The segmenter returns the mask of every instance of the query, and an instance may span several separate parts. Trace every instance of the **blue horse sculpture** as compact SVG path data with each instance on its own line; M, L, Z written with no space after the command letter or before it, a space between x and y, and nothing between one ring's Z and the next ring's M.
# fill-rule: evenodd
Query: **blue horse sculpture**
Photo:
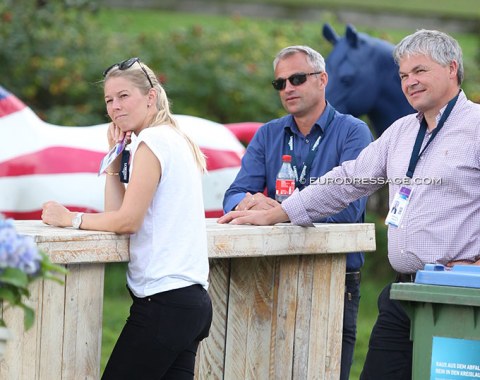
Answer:
M327 100L340 112L351 114L356 117L367 114L372 125L378 137L395 120L410 113L415 112L406 99L401 89L397 66L392 55L394 45L386 41L362 33L358 33L353 26L347 24L345 37L340 38L329 24L323 24L323 35L334 47L326 60L326 66L329 77L329 81L326 91Z

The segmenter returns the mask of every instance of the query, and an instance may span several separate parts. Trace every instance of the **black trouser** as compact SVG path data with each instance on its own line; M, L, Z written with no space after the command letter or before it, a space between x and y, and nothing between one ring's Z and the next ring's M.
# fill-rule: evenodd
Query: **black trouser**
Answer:
M357 318L359 309L360 293L360 272L350 272L346 274L344 301L344 308L343 325L342 340L341 367L340 380L348 380L353 359L357 328Z
M208 335L212 319L212 305L209 295L201 285L194 285L187 287L160 293L140 299L132 294L133 303L130 309L130 314L105 369L102 380L153 380L161 379L190 380L194 378L195 357L199 342Z
M369 348L360 380L411 380L412 368L412 353L413 345L410 339L410 319L399 301L390 299L391 284L383 289L378 299L378 304L379 314L376 322L372 330L369 343Z

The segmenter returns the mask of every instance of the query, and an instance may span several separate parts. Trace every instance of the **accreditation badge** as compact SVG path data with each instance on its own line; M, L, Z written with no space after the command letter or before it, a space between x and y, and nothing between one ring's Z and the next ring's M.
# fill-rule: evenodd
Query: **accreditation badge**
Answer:
M405 187L401 187L399 191L395 195L393 200L388 214L385 221L385 224L390 226L397 227L399 226L402 218L408 205L409 201L411 197L412 189Z

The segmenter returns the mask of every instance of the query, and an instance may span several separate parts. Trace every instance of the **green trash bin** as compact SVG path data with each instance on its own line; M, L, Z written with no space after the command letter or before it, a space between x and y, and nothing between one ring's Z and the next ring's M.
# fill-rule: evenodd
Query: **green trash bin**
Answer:
M413 342L413 357L412 380L462 380L475 379L480 380L480 266L456 266L450 271L440 265L426 265L424 270L417 272L415 283L396 283L391 286L390 298L402 301L411 319L411 328L410 337Z

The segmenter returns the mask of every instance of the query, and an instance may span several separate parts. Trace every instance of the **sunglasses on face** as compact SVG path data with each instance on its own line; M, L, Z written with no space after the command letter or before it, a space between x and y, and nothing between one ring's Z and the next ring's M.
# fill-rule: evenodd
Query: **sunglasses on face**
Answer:
M308 76L319 74L322 72L314 72L312 73L298 73L294 74L287 78L278 78L272 81L272 84L275 90L279 91L285 89L287 80L289 81L291 85L296 86L298 86L306 82Z
M154 87L152 82L147 72L141 63L139 58L137 57L133 57L112 65L105 69L103 73L103 77L107 77L106 76L113 68L118 66L119 71L120 70L126 70L133 66L133 64L138 63L140 67L146 76L148 80L151 87L152 88Z

